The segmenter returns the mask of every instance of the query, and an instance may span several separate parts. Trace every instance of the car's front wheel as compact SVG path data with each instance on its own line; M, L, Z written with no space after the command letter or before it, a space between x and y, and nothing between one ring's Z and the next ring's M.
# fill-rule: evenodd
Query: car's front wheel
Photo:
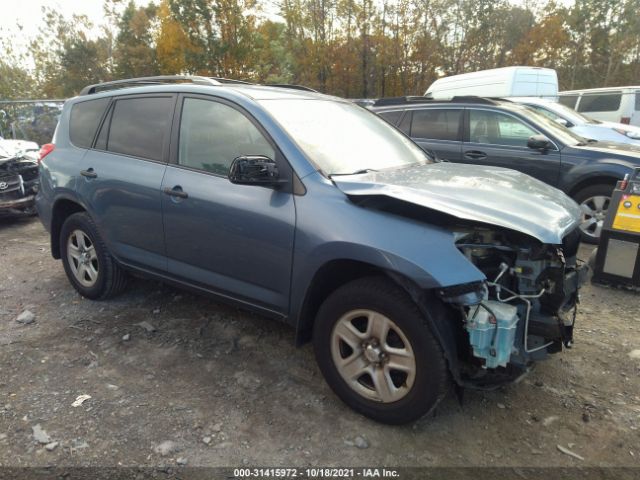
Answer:
M68 278L76 290L83 296L90 299L106 299L118 293L124 288L126 281L126 274L117 264L109 253L91 217L86 213L75 213L66 219L61 229L60 240L61 258Z
M422 314L406 292L389 279L382 277L368 277L348 283L331 294L320 308L314 326L314 349L319 366L329 385L340 398L355 410L375 420L390 424L400 424L415 420L433 410L446 393L449 382L448 371L441 347L427 325Z

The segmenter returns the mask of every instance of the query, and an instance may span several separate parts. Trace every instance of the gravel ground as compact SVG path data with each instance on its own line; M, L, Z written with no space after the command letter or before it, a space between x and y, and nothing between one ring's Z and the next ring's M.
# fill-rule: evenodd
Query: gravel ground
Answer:
M166 465L211 466L347 465L360 466L640 466L640 296L636 293L588 285L584 287L573 348L543 363L520 383L489 393L467 391L462 406L453 395L445 400L434 416L408 426L392 427L377 424L352 412L333 395L317 369L310 346L294 347L294 332L285 325L151 281L134 280L124 294L113 300L98 303L81 298L68 283L61 264L50 257L48 236L36 218L0 222L0 467L61 465L72 466Z

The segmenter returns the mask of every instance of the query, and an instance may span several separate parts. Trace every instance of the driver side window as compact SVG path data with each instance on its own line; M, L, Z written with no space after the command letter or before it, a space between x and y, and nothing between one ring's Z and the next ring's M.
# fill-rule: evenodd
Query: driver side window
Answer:
M522 147L526 148L529 137L539 133L534 130L519 120L511 116L498 112L483 110L469 110L470 142L497 145Z
M214 101L192 98L185 98L180 123L180 133L178 159L178 164L219 175L227 175L232 162L236 157L244 155L263 155L272 159L276 158L274 150L262 134L249 119L237 110L227 105Z

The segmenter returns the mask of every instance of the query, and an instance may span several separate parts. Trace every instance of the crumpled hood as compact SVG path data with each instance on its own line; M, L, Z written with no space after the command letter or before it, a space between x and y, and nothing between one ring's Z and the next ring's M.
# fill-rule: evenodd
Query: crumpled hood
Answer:
M579 224L581 213L579 206L561 191L520 172L504 168L442 162L433 164L364 174L332 177L336 185L348 196L359 196L382 195L419 205L463 219L492 224L528 234L544 243L561 244L564 236Z

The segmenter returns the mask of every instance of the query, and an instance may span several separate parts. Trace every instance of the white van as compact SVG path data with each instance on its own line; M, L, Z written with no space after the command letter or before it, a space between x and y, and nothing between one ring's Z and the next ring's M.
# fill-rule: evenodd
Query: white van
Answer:
M623 87L612 87L578 90L564 91L559 93L559 102L577 111L597 120L622 123L631 125L640 126L640 86L627 86Z
M552 69L536 67L515 66L502 68L486 70L446 77L436 80L425 93L426 96L436 99L449 99L456 96L509 97L515 96L522 97L547 97L556 99L558 94L558 81L556 71Z

